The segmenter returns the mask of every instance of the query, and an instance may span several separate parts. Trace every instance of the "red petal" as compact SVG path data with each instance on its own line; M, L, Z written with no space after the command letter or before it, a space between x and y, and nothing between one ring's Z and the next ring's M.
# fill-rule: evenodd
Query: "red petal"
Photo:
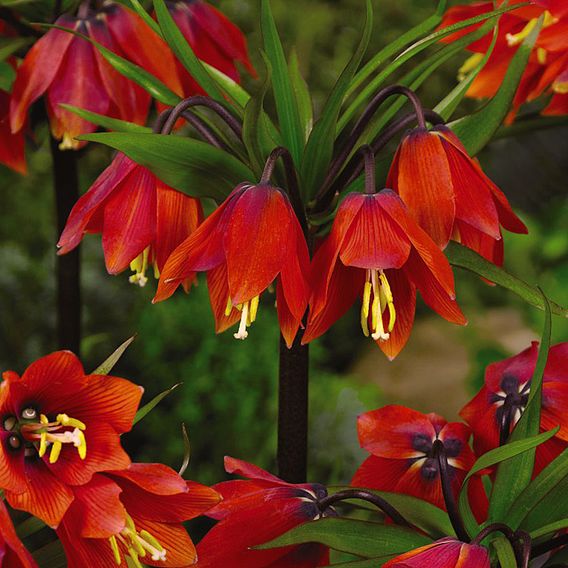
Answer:
M277 279L276 293L277 301L276 300L278 318L280 329L287 346L290 350L294 342L295 338L302 323L302 318L298 319L292 312L288 304L283 290L281 277Z
M503 265L503 239L496 240L489 236L472 227L466 223L461 221L457 221L456 226L459 237L459 241L465 246L473 250L497 266Z
M216 268L212 269L207 272L207 282L210 301L215 321L215 333L221 333L239 321L241 314L236 308L232 307L230 314L226 317L225 312L229 296L228 282L226 264L222 263Z
M393 491L418 498L430 503L441 509L445 510L445 502L443 497L440 479L438 475L433 479L428 479L422 475L422 461L418 461L413 463L401 477ZM454 494L458 493L454 483L452 483Z
M486 369L485 376L485 384L490 391L497 392L501 390L501 382L505 376L516 379L521 386L531 379L535 368L538 354L538 342L533 341L530 347L518 354L514 356L495 363L490 364Z
M280 485L289 485L281 479L253 464L229 456L225 456L224 461L225 471L228 473L242 476L254 480L259 480Z
M31 554L26 549L18 537L14 528L10 517L3 501L0 500L0 536L1 548L0 559L6 568L38 568Z
M446 445L454 448L459 447L460 451L458 455L450 457L448 459L450 466L467 472L472 468L475 461L475 457L469 445L469 439L471 435L471 429L463 423L456 422L446 423L437 437Z
M123 470L108 473L119 478L118 482L123 479L131 482L142 490L141 492L148 492L159 496L176 495L183 493L187 493L188 489L186 481L172 469L165 465L157 463L132 463L128 468Z
M0 162L20 173L25 174L27 170L25 158L25 146L23 130L13 135L9 124L10 116L10 95L0 90Z
M496 416L496 412L497 408L490 398L492 394L484 385L476 396L460 411L460 416L466 421L473 431L473 435L474 447L478 456L499 446L499 427Z
M73 523L64 520L57 530L57 535L64 547L67 564L67 568L84 568L87 566L97 566L97 568L115 568L116 564L113 552L108 539L91 539L81 538ZM121 561L124 565L125 559L121 552Z
M381 491L393 492L398 482L408 468L408 464L407 460L399 459L391 459L379 457L372 455L365 460L357 470L350 484L355 487L373 489Z

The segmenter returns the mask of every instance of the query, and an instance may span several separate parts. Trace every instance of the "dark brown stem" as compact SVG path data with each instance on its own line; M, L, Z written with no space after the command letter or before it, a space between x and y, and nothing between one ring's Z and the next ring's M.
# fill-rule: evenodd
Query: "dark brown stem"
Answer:
M410 527L410 523L387 501L381 497L368 491L355 489L350 489L339 492L321 499L318 503L319 508L323 512L329 507L338 502L346 500L355 499L366 501L374 505L382 511L388 516L398 525Z
M57 326L58 348L63 349L68 349L80 356L81 325L80 260L80 246L72 251L64 255L56 257L57 289ZM72 150L63 151L59 149L59 142L51 137L51 150L53 162L53 174L58 236L62 233L71 210L79 197L79 190L77 160L77 153Z
M480 545L482 541L486 538L491 534L495 532L500 532L511 542L514 538L514 534L512 530L506 525L502 523L494 523L489 525L479 532L478 534L471 542L472 545Z
M514 534L515 542L514 547L519 565L520 568L529 568L529 564L531 556L532 542L530 534L525 531L517 530Z
M365 145L358 149L357 153L363 155L365 176L365 193L371 195L376 194L375 169L375 156L371 146Z
M568 544L568 534L564 534L546 542L536 545L532 547L531 556L532 558L536 558L540 556L557 548L564 546Z

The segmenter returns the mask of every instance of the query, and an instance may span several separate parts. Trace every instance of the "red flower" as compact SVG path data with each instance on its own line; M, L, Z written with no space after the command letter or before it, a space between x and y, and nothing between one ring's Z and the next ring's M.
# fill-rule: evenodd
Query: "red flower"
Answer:
M446 319L463 325L466 321L455 300L453 273L445 257L426 234L411 218L401 200L389 189L373 195L352 193L341 203L330 234L317 251L312 262L312 291L308 323L303 341L308 342L321 335L348 310L358 296L362 294L361 323L364 334L371 336L391 360L398 354L408 340L414 319L416 288L420 291L426 303Z
M37 565L30 553L26 549L18 537L15 531L10 517L3 501L0 498L0 566L4 566L7 568L37 568Z
M56 526L73 500L72 487L88 483L95 472L128 467L130 459L121 447L119 436L130 429L143 389L124 379L109 376L85 375L82 365L75 355L67 351L58 351L40 359L30 365L21 377L13 371L5 371L0 386L0 484L10 505L27 511L43 520L50 526Z
M455 239L498 265L502 264L503 248L500 225L513 232L526 233L527 229L513 212L505 196L470 157L457 136L445 126L438 126L431 130L416 129L406 135L397 151L386 184L398 193L418 223L432 238L440 248L444 249L450 239Z
M523 75L513 103L512 119L521 105L535 99L544 93L552 93L552 98L542 114L568 114L568 43L565 38L568 28L568 11L566 3L562 0L534 0L533 6L524 6L501 16L499 23L499 33L495 47L488 61L473 82L467 93L469 97L479 98L492 97L497 92L512 59L521 43L534 28L539 17L544 14L543 26ZM472 17L494 10L493 2L481 2L468 6L457 6L449 8L440 27L445 27ZM475 54L468 59L460 70L460 78L478 65L491 42L492 32L467 47ZM451 42L479 27L481 23L444 38L444 42ZM522 0L515 0L512 4L522 3Z
M533 342L531 346L515 356L490 365L486 369L484 385L476 396L461 410L460 414L472 428L475 451L481 454L499 446L501 425L508 431L514 427L526 406L538 354L538 342ZM568 419L566 415L568 404L568 342L555 345L550 349L543 379L543 394L541 416L541 430L546 431L560 425L560 430L555 437L537 448L536 472L538 472L565 448L568 442Z
M147 282L145 272L148 266L154 266L154 273L158 276L171 252L197 228L203 217L202 207L199 201L169 187L154 176L150 171L134 162L123 154L118 154L113 161L94 183L86 194L81 197L72 210L58 244L60 254L67 253L79 244L85 233L101 233L106 266L109 273L116 274L130 266L135 273L129 280L142 286ZM184 286L188 287L195 275L188 275L184 281Z
M82 568L86 566L95 566L103 568L126 564L127 559L137 566L143 565L170 567L190 566L196 562L195 546L181 523L204 513L219 502L219 494L212 489L191 481L185 481L171 469L161 464L147 464L133 463L128 469L95 475L88 484L74 489L74 500L56 531L66 551L69 568Z
M246 40L241 30L219 11L207 3L201 0L183 0L174 2L168 0L166 4L174 20L187 41L199 59L219 70L236 82L240 82L240 76L235 63L241 63L252 76L256 78L256 73L249 59ZM182 80L185 96L204 92L178 62L178 72Z
M27 169L25 157L25 142L23 129L13 135L10 128L9 119L10 95L0 89L0 163L4 164L14 170L22 174L26 173Z
M439 439L443 444L448 461L452 487L456 497L467 473L475 463L475 456L468 444L470 429L464 424L455 422L449 423L437 414L424 414L401 406L391 405L360 415L358 419L358 433L361 446L372 454L358 469L351 483L354 487L362 487L410 495L425 500L440 508L445 509L438 463L433 450L434 442ZM473 478L470 483L473 508L479 518L483 518L486 502L479 478Z
M450 537L446 537L435 542L403 554L387 562L382 568L490 568L490 559L487 549L476 544L467 544Z
M320 544L307 544L267 550L252 550L251 547L267 542L306 522L319 518L321 514L317 501L327 495L325 488L318 484L290 484L251 464L229 457L225 457L225 468L228 473L236 473L249 479L221 483L213 487L224 497L221 503L206 514L219 521L198 544L199 568L279 568L309 568L329 565L329 550Z
M307 305L308 285L305 277L309 269L309 257L306 243L299 223L288 198L283 191L268 184L253 185L243 182L234 190L212 215L171 254L162 272L154 302L169 298L179 285L196 271L207 271L209 293L216 324L216 331L221 332L240 320L236 338L245 339L249 333L245 329L255 320L260 296L276 279L277 307L281 330L287 344L291 345L298 330Z

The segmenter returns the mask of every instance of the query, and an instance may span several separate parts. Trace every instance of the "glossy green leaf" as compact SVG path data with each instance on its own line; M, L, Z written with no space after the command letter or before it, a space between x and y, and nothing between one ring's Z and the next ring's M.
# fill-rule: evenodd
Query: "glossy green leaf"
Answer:
M247 166L231 155L206 143L189 138L170 135L135 133L113 133L84 134L79 139L102 143L123 152L136 162L148 168L161 180L172 187L195 197L210 197L219 201L224 199L240 182L254 180L254 174Z
M488 515L490 520L501 521L508 521L507 512L517 498L529 484L533 474L536 450L534 448L512 459L508 460L499 467L493 485ZM523 442L539 433L542 397L542 385L551 339L551 311L546 297L542 294L545 305L545 320L535 368L531 381L530 393L526 407L510 436L510 443Z
M449 124L450 128L455 132L471 155L477 154L491 139L509 113L515 94L528 62L530 54L542 26L544 16L541 16L535 27L519 47L509 65L502 83L496 95L480 110L473 114L462 118Z
M92 374L99 375L105 375L109 374L112 369L120 359L126 350L134 340L136 336L132 336L121 344L111 355L92 372Z
M454 242L450 242L445 252L450 262L453 266L463 268L487 279L515 293L531 305L542 310L545 310L545 302L543 297L538 288L527 283L491 263L470 249ZM568 309L553 302L549 302L550 304L552 313L564 317L568 317Z
M162 392L156 396L150 401L143 406L139 408L137 412L133 421L133 425L137 424L141 420L152 410L166 397L179 387L183 383L177 383L168 389Z
M499 560L499 564L500 568L518 568L516 557L512 546L508 539L507 540L504 536L500 536L492 541L492 545L496 551Z
M367 48L372 30L373 10L370 0L366 0L366 17L360 41L354 54L344 69L336 83L325 105L320 118L315 125L308 141L302 162L301 171L302 186L307 202L316 193L325 177L333 152L337 122L342 103L353 76L358 67Z
M307 84L300 71L299 62L296 50L292 50L289 63L289 71L293 92L295 96L301 123L304 133L304 140L307 141L313 126L313 106L310 92Z
M130 3L135 12L136 12L152 30L161 37L163 37L162 32L158 24L148 13L139 1L140 0L129 0Z
M568 528L568 518L565 518L543 526L530 532L530 536L534 541L538 538L553 534L562 530Z
M193 78L204 90L211 97L223 103L225 102L223 95L217 84L197 57L173 19L164 1L165 0L153 0L154 7L156 12L157 19L166 41L179 60Z
M269 0L261 0L261 27L264 49L270 62L272 70L272 81L278 121L284 144L290 152L296 164L299 164L304 145L304 135L290 77L288 71L288 67L279 35L274 20Z
M250 98L250 95L242 86L219 70L201 60L202 65L215 80L220 87L232 102L239 108L243 109Z
M383 556L389 554L400 554L417 547L432 543L431 539L412 530L396 526L345 518L336 518L330 517L300 525L283 535L271 541L256 548L266 549L311 542L317 542L339 551L354 554L361 557L372 558Z
M59 103L59 105L69 111L94 124L115 132L137 132L148 133L153 132L151 128L140 125L130 122L110 117L71 105L63 103Z

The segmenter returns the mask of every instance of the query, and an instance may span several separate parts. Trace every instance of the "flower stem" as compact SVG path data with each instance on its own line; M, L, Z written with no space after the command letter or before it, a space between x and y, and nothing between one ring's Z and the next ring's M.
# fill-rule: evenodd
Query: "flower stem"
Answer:
M78 357L80 354L81 328L80 254L80 246L67 254L56 257L57 293L57 326L58 348L72 350ZM59 149L59 142L51 137L51 149L53 164L53 178L55 197L57 228L58 236L62 233L71 210L79 197L79 190L77 160L77 152L72 150L63 151Z
M536 558L540 556L557 548L564 546L568 544L568 534L564 534L546 542L536 545L532 548L531 557Z
M318 503L319 508L323 512L329 507L338 502L351 499L356 499L365 501L374 505L382 511L388 516L398 525L410 527L410 523L387 501L380 496L365 490L351 489L339 492L321 499Z

